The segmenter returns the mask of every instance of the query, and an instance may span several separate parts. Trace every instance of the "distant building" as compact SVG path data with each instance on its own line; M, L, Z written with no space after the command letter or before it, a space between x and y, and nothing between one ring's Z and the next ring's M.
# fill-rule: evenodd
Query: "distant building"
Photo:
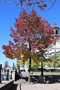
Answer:
M53 26L55 33L55 34L59 34L59 28L57 24L55 22Z
M57 53L60 54L60 38L59 29L58 25L57 25L55 22L53 26L55 34L53 35L55 38L59 37L59 40L58 38L55 42L55 44L51 44L47 50L47 53L46 51L45 55L47 59L48 57Z

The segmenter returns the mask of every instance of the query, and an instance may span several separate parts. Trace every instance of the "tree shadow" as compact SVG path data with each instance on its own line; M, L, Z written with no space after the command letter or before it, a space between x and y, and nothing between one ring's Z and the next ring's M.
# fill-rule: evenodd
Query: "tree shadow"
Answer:
M32 83L42 83L47 84L56 83L60 83L60 76L50 75L46 75L48 76L42 76L36 77L32 77L31 80Z
M13 84L10 88L9 90L17 90L17 85L19 84Z
M51 76L46 76L45 79L45 83L50 83L48 84L55 83L60 83L60 76L50 75Z

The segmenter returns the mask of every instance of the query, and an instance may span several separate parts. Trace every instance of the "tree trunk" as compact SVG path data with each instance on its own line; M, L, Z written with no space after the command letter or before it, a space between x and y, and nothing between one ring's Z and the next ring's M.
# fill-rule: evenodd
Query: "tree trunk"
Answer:
M43 76L43 60L41 60L41 76Z
M30 84L30 78L31 66L31 57L29 57L29 76L28 81Z
M29 57L29 74L28 81L30 84L30 78L31 66L31 57ZM31 47L29 42L29 51L31 51Z

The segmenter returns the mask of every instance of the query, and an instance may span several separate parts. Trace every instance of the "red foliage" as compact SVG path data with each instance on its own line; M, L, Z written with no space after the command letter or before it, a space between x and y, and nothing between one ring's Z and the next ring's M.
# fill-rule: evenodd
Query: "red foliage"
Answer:
M38 7L42 10L45 10L43 9L47 7L48 6L44 3L46 3L46 0L20 0L20 4L22 8L25 4L27 8L27 6L31 7L32 5L36 5Z
M15 31L12 27L11 30L12 31L10 35L11 35L11 38L12 36L14 41L13 44L10 40L9 43L9 45L5 46L7 45L3 45L2 49L3 48L4 49L4 53L6 56L7 57L11 58L12 59L17 58L21 56L21 54L24 54L25 56L25 52L29 52L29 43L31 47L31 52L35 52L33 51L36 50L36 49L41 51L45 51L43 50L45 49L54 41L54 37L53 39L52 34L54 34L54 30L53 29L47 21L48 20L43 19L42 17L38 16L36 11L34 9L29 15L24 9L22 13L21 13L19 18L17 20L16 18L15 26L16 30Z

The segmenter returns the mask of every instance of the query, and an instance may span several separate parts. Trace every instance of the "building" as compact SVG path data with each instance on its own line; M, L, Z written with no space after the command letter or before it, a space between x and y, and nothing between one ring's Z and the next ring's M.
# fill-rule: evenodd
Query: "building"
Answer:
M59 28L57 24L55 23L53 26L55 34L52 36L55 38L59 37L58 38L57 40L56 38L55 44L51 44L48 48L46 53L45 54L46 58L47 58L52 55L56 54L60 54L60 37Z

